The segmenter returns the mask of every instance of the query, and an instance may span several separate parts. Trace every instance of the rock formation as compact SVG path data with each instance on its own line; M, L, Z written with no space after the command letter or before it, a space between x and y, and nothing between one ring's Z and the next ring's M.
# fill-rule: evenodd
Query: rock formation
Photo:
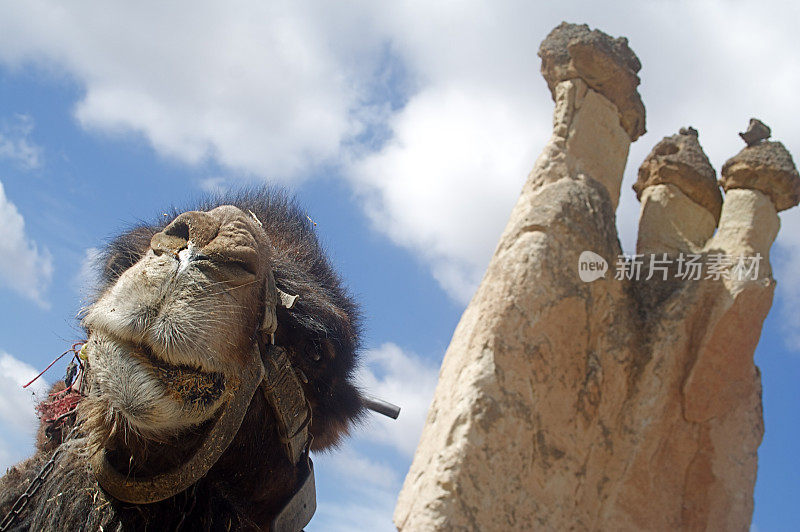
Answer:
M759 143L763 140L768 139L771 135L771 129L765 124L757 118L751 118L747 128L745 132L740 132L739 136L744 140L748 147L753 146Z
M699 252L716 229L720 217L723 201L716 178L716 173L699 144L697 130L683 128L680 133L663 139L656 145L640 167L637 181L633 187L642 206L637 246L637 253L662 253Z
M399 530L747 530L752 513L758 449L763 434L760 377L752 356L776 286L769 265L769 250L779 228L777 211L797 204L800 182L790 155L779 143L767 142L745 148L722 168L723 203L714 173L692 127L659 142L641 166L635 189L642 205L636 256L622 258L614 217L630 143L644 132L644 108L637 92L639 63L624 39L615 39L585 26L563 24L552 31L540 48L543 74L555 100L553 133L527 180L483 280L456 329L440 370L440 379L421 440L395 510L394 520ZM601 277L591 282L581 280L582 266ZM589 265L586 250L599 256Z

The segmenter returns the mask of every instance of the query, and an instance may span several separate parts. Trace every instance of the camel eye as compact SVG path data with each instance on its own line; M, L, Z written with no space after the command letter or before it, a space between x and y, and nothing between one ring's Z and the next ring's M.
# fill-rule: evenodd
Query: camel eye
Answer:
M222 253L220 253L218 259L222 263L254 275L258 273L259 258L257 252L252 248L248 246L237 246L226 250Z
M255 264L249 261L244 261L235 259L231 259L226 262L231 266L240 269L249 274L256 275L256 269Z

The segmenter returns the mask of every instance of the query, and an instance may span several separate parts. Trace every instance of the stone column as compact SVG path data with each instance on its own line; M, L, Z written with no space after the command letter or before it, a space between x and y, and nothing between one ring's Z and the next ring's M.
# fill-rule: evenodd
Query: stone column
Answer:
M686 212L699 214L701 196L694 190L697 206L687 210L684 199L660 198L658 217L648 214L648 189L644 189L639 245L650 253L700 252L704 266L701 278L634 283L631 292L640 317L640 339L633 345L640 361L629 391L630 399L621 413L623 421L614 443L629 456L615 453L626 466L618 477L608 475L616 490L603 505L598 529L748 530L752 514L758 450L763 433L760 375L752 360L763 322L771 306L775 283L769 262L769 250L780 228L776 212L796 205L800 196L800 180L790 155L781 144L769 142L746 148L723 166L721 183L726 192L716 233L701 246L702 235L682 240L676 236L688 234ZM659 149L658 144L641 169L652 168L651 160ZM761 257L757 271L749 269L758 253ZM739 259L745 260L746 269L738 269ZM671 175L671 184L682 182ZM637 192L643 184L641 172Z
M751 519L757 468L757 453L763 434L760 372L753 362L753 353L758 342L762 325L771 306L775 285L769 260L771 247L781 226L776 212L796 206L800 200L800 177L789 153L780 142L765 142L745 148L723 165L721 183L726 193L718 230L705 247L706 256L722 256L731 258L730 276L717 282L707 282L698 292L708 316L703 332L696 341L696 353L686 368L686 377L682 385L684 421L698 430L697 450L687 470L687 477L697 483L684 494L683 523L697 530L705 529L748 530ZM743 258L748 269L754 265L751 259L760 257L756 270L737 270Z
M675 260L688 252L703 259L701 277L680 277L676 268L643 267L641 277L613 274L620 251L615 224L615 211L629 143L644 132L644 109L636 89L639 64L625 42L584 26L561 24L541 45L542 70L556 104L553 133L527 180L478 291L464 313L443 360L440 378L422 436L393 518L399 530L748 530L752 513L757 451L763 433L759 375L752 358L775 286L767 256L778 229L777 211L796 205L800 197L800 180L790 155L781 144L745 138L751 144L722 168L723 203L714 180L715 175L691 128L661 141L642 165L635 189L642 202L638 251ZM608 264L604 277L582 282L577 265L584 251L592 251L596 267ZM759 271L739 269L737 259L762 255Z
M637 245L637 253L646 255L657 251L674 255L681 253L696 253L701 251L714 232L719 221L722 199L714 170L698 141L698 132L692 128L683 128L678 134L665 138L656 145L640 167L637 181L633 187L642 204Z
M762 277L770 276L769 250L777 235L780 225L777 212L796 206L800 200L800 180L791 155L780 142L765 141L745 148L724 164L720 183L726 192L725 204L719 230L708 247L724 249L730 254L744 255L760 253L764 258Z
M637 91L639 63L624 39L615 39L585 26L562 24L541 45L542 69L555 101L553 134L527 180L483 281L456 329L441 368L440 379L416 455L399 498L394 518L400 530L531 530L564 522L591 523L600 507L577 502L586 497L579 492L594 442L602 442L606 427L595 422L605 372L619 373L618 363L604 370L602 357L626 357L625 333L606 339L620 350L599 349L596 331L614 330L617 303L623 295L620 284L606 280L586 285L576 274L580 253L588 249L608 258L620 254L615 228L615 210L630 142L644 132L644 109Z

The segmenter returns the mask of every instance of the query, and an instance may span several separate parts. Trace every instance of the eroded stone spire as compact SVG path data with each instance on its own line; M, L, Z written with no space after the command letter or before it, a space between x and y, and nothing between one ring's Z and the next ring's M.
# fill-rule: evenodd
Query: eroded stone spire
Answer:
M538 54L542 60L541 71L555 100L555 88L560 82L578 78L586 82L588 86L604 96L616 106L620 113L621 123L633 142L645 133L645 109L637 90L640 80L637 74L642 67L635 54L629 47L626 37L613 38L599 30L591 30L587 24L580 25L563 22L553 29L541 44Z
M649 186L660 184L671 184L677 186L685 195L710 212L718 222L722 205L722 198L716 178L716 173L709 160L699 143L697 130L690 127L681 129L681 133L663 138L654 148L639 168L637 180L633 187L638 199L642 200L642 193Z
M528 185L535 187L560 179L565 175L589 177L603 184L608 191L614 208L618 205L622 177L627 159L630 143L645 132L645 110L637 89L639 82L636 72L640 69L640 63L624 38L614 39L599 30L592 31L585 25L562 23L549 34L540 47L539 54L542 59L541 71L546 80L555 104L553 123L553 134L530 175Z
M632 187L643 204L636 252L645 254L653 251L670 253L695 252L702 249L708 239L713 233L719 220L722 204L722 197L716 177L716 173L699 143L697 130L690 127L681 129L679 133L665 138L658 142L639 168L637 181Z
M781 142L774 141L766 141L745 148L725 163L722 169L722 176L720 183L726 192L733 189L747 189L758 190L770 197L777 210L781 211L796 206L800 201L800 177L791 155Z
M615 210L630 141L644 132L644 110L637 92L639 63L624 41L583 26L562 24L548 36L541 48L542 68L555 101L552 135L530 173L481 284L461 318L443 360L440 377L422 436L393 518L399 530L748 530L752 512L758 448L763 434L760 377L752 357L775 290L768 254L779 228L777 212L798 202L797 175L789 154L768 141L745 149L723 168L724 201L693 127L660 141L642 165L635 189L642 203L637 257L625 259L619 246Z
M795 206L800 202L800 177L791 156L782 143L775 141L766 141L744 148L722 166L720 183L725 191L725 201L718 230L709 244L710 247L727 249L730 255L757 255L763 257L762 274L771 275L771 269L769 260L770 250L780 228L780 220L777 213Z
M644 109L637 91L639 62L623 38L615 40L585 26L563 24L552 32L541 48L542 69L554 97L553 133L530 173L478 291L461 318L443 362L428 420L396 507L394 521L400 530L538 530L591 522L597 514L597 503L585 504L576 512L576 500L585 497L578 485L587 474L594 484L585 491L596 501L601 466L586 472L588 442L601 440L604 428L596 422L603 379L601 358L606 347L588 348L588 330L613 330L615 316L606 283L583 284L574 270L583 249L608 257L621 253L613 220L631 139L644 133ZM600 342L613 344L617 354L624 352L624 327L619 334ZM586 300L602 301L603 308L587 316ZM576 365L565 378L562 365Z

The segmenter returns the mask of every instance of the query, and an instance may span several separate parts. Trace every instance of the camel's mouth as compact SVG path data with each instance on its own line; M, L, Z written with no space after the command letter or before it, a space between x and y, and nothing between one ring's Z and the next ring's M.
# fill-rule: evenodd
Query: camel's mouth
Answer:
M109 420L117 413L121 414L129 425L142 435L158 437L168 434L175 434L209 420L226 400L231 384L226 374L166 360L147 344L121 340L114 336L94 330L87 344L88 363L92 390L91 395L107 406Z
M136 346L131 355L141 358L144 363L150 366L157 378L164 386L168 393L177 401L182 401L191 407L208 408L215 404L220 398L225 390L225 376L218 372L208 372L185 365L172 364L158 357L148 346L141 344Z

